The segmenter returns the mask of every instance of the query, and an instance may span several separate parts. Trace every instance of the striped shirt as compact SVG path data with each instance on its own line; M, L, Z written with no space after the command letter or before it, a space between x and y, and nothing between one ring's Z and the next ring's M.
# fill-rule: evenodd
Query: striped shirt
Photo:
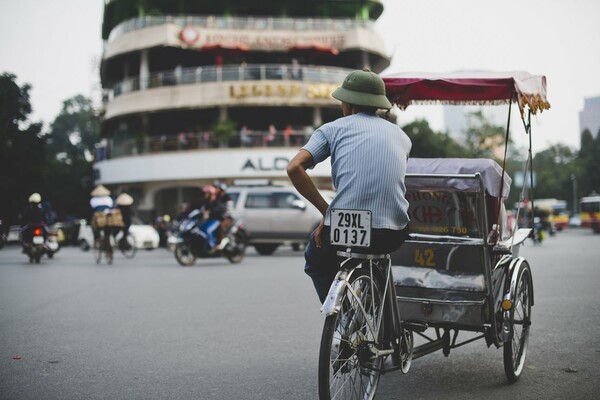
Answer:
M312 155L314 166L331 156L332 180L337 192L329 207L326 217L326 225L330 225L330 212L332 208L345 209L368 210L372 211L372 227L378 229L390 229L399 230L405 228L409 221L408 212L408 202L405 197L406 187L404 182L408 158L412 145L410 140L400 127L374 115L359 113L344 117L323 125L315 131L308 142L303 148Z

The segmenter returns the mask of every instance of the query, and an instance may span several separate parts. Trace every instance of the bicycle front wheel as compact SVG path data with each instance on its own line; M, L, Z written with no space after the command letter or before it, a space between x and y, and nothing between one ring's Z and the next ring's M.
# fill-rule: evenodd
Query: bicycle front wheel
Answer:
M356 269L349 282L351 288L346 288L343 293L341 310L337 313L327 317L325 323L322 336L319 359L319 396L321 400L350 399L370 400L374 397L379 381L383 357L374 357L371 349L377 346L383 335L383 325L380 319L380 311L383 304L382 291L378 281L370 277L368 270Z
M121 251L125 258L131 259L134 258L137 251L137 249L135 245L135 241L131 233L128 233L125 237L120 240L118 245Z

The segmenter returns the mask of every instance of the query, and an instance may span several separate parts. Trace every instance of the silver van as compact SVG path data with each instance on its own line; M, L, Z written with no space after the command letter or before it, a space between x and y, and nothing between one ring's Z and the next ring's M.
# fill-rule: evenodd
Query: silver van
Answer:
M228 188L227 192L233 201L233 216L245 225L249 238L249 244L254 246L257 252L262 255L272 255L280 245L291 245L294 250L298 250L307 243L311 232L317 227L322 217L319 211L310 203L302 197L294 187L288 184L275 184L268 182L260 183L237 184ZM320 191L329 203L334 195L333 191Z

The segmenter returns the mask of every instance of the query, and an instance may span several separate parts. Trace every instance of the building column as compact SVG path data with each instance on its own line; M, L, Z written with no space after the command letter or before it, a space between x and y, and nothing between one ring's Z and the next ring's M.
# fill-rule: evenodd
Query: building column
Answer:
M140 90L144 90L148 88L149 70L149 60L148 51L149 50L145 49L141 51L140 64L139 76L140 82Z
M228 120L228 108L226 107L220 107L219 112L219 121L223 122Z
M362 51L361 54L361 60L362 68L367 68L371 69L369 57L369 55L366 51Z
M319 107L315 107L313 110L313 127L316 128L322 125L322 119L321 108Z

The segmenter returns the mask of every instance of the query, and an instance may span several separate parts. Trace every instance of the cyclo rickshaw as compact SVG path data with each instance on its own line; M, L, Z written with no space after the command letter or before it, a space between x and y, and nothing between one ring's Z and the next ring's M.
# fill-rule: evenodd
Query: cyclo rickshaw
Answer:
M319 399L373 399L381 374L396 370L407 373L413 360L439 350L447 357L451 350L482 338L489 347L503 348L504 371L509 382L515 382L523 371L531 325L531 309L534 303L532 273L528 261L519 255L519 249L530 235L531 229L508 226L503 202L509 194L511 179L496 161L487 159L424 159L410 158L405 183L410 215L409 237L397 251L391 254L365 254L370 240L370 210L331 210L331 242L340 248L340 267L321 310L326 315L319 357ZM402 109L412 103L473 104L509 104L506 144L510 133L511 103L517 102L529 141L529 154L524 176L531 167L531 115L548 108L545 77L521 72L436 75L401 74L384 78L388 98ZM460 332L468 333L468 338L459 340Z

